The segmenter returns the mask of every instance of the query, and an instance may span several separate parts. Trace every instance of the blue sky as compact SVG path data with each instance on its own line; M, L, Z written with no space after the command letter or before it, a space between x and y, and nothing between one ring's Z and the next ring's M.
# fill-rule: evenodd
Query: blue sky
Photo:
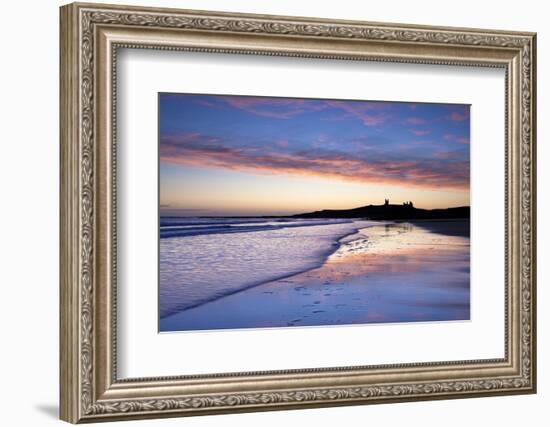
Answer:
M430 208L469 205L470 109L467 105L332 100L261 97L173 94L159 94L161 214L231 215L286 214L326 208L351 208L371 203L376 204L387 198L396 203L413 199L415 205Z

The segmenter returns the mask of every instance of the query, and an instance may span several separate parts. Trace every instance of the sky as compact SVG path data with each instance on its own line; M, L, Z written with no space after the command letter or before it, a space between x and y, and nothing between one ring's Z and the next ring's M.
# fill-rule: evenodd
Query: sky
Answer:
M432 209L469 205L470 165L470 105L264 97L160 93L159 99L160 215L209 216L286 215L324 209L346 209L372 204L382 204L386 198L397 204L412 200L416 207Z

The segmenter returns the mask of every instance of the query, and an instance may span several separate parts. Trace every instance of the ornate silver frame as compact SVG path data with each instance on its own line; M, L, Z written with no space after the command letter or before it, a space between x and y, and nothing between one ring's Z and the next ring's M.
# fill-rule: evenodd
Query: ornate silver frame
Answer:
M536 392L535 288L536 209L535 164L535 34L531 33L360 22L89 4L73 4L61 7L61 38L60 133L61 137L60 350L61 418L71 423L266 410L482 396ZM115 152L116 52L119 47L325 58L500 67L506 69L506 177L506 294L505 355L504 359L243 373L168 378L116 379L116 219Z

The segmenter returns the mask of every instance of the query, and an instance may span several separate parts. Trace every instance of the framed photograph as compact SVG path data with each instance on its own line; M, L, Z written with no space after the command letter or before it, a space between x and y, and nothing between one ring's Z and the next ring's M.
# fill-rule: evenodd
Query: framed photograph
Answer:
M71 423L527 393L536 392L536 331L535 34L530 33L88 4L73 4L61 7L61 215L60 352L61 418Z

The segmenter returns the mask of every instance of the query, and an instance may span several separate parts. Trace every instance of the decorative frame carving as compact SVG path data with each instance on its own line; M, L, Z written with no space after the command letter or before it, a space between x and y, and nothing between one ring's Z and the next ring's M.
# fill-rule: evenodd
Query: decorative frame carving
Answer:
M81 422L307 407L479 396L536 392L535 289L536 208L535 161L535 33L430 27L360 22L88 4L73 4L61 7L61 80L60 89L61 181L60 379L61 385L61 419L74 423ZM506 70L506 262L506 334L504 359L376 366L368 366L127 380L116 379L116 157L114 148L116 131L116 53L118 47L162 49L340 59L502 67Z

